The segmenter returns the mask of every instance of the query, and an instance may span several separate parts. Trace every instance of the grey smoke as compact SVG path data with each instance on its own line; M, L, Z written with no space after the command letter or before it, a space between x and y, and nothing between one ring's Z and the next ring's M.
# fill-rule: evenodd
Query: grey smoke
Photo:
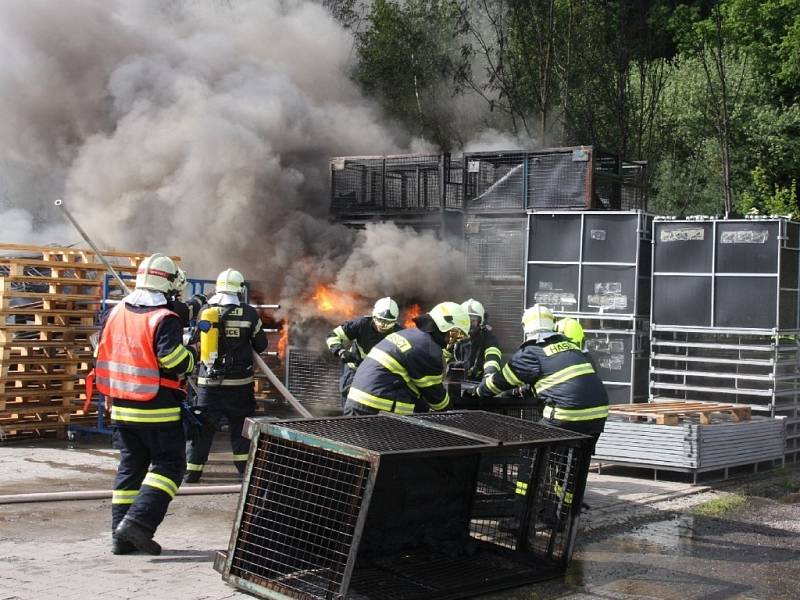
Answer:
M7 0L0 4L0 98L5 112L0 124L0 145L8 158L64 172L65 201L90 235L103 247L131 250L160 251L182 255L190 276L211 277L228 265L241 269L248 278L263 281L267 300L280 301L288 312L303 313L299 305L318 282L328 282L371 298L399 293L426 302L453 297L456 283L463 280L463 256L437 240L388 226L374 226L361 234L327 222L329 156L399 153L428 147L424 140L413 140L383 120L377 108L348 80L353 39L318 4L296 0L263 0L220 2L89 0L60 3L44 0ZM16 206L29 209L32 198L21 197Z

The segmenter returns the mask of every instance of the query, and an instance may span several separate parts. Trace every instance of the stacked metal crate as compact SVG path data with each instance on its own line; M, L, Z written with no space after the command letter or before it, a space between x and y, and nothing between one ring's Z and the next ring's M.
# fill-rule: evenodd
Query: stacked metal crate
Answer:
M650 264L652 216L640 211L608 211L554 212L538 211L529 215L529 234L526 279L526 305L537 303L547 305L560 317L570 316L578 319L586 331L586 348L594 355L612 404L628 403L647 400L649 338Z
M650 386L653 399L723 400L751 405L753 410L765 415L786 417L786 459L796 461L800 456L800 255L800 224L784 218L768 218L721 220L709 218L690 220L657 219L654 224L653 287Z
M418 231L430 231L440 237L461 239L461 177L462 173L460 161L455 161L448 154L436 155L409 155L335 158L330 161L331 183L331 217L351 227L363 227L367 222L390 221L400 226L409 226Z
M464 598L563 575L573 548L589 461L588 438L579 434L490 413L467 411L401 417L386 415L363 417L280 421L250 420L251 454L228 551L217 555L214 566L228 583L263 598L392 600L398 598L413 600Z

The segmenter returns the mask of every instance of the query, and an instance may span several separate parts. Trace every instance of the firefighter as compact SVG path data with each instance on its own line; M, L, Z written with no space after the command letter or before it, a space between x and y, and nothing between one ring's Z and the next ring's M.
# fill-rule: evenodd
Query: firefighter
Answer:
M160 555L161 548L153 537L178 489L185 470L184 435L181 420L181 403L185 396L180 387L180 378L191 372L195 364L194 352L182 344L182 326L178 315L167 308L167 297L176 276L176 266L170 258L161 254L154 254L142 261L137 270L135 289L109 313L101 331L94 372L97 387L111 405L111 422L113 429L113 446L121 452L112 498L112 553L127 554L137 549L152 555Z
M459 304L452 302L444 302L437 305L428 313L415 318L416 327L391 333L373 347L355 373L344 409L345 416L369 415L383 411L401 414L445 410L449 404L449 396L443 384L444 350L452 350L455 343L467 336L469 331L469 317Z
M206 425L197 435L186 443L187 471L183 482L194 483L200 481L216 432L227 418L234 465L242 478L248 457L249 440L241 434L245 418L255 415L253 351L260 353L266 350L268 342L258 313L254 308L243 302L244 276L234 269L226 269L217 277L215 292L201 312L198 323L201 357L198 373L197 397L194 411Z
M340 390L343 406L346 401L352 380L358 366L376 344L389 334L403 329L396 323L400 312L397 304L390 296L378 300L374 305L371 316L363 316L346 322L334 329L328 337L326 341L329 350L341 360L343 364L342 374L340 380Z
M470 319L469 337L455 345L454 353L455 360L463 364L465 371L465 379L473 381L479 381L500 370L500 363L502 356L498 340L487 323L488 317L482 304L476 300L470 299L461 304Z
M490 397L507 390L527 384L531 384L538 397L545 404L542 423L585 434L593 438L592 450L603 430L608 412L608 396L601 380L579 346L560 333L554 331L554 321L552 313L547 307L537 304L525 311L522 319L525 341L500 371L484 379L478 388L478 396Z

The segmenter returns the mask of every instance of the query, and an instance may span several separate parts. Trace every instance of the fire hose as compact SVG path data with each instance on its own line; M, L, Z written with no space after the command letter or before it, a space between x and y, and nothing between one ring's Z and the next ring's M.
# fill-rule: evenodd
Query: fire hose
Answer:
M104 499L112 497L113 490L88 490L82 491L43 492L35 493L0 495L0 505L18 503L64 501ZM214 485L182 487L178 489L178 495L185 496L193 495L238 494L241 490L241 483L231 485Z
M260 355L253 351L253 361L276 389L302 417L311 418L312 415L294 396L282 383L263 360ZM112 275L113 275L125 293L131 292L123 280L95 245L66 207L61 199L57 199L54 203L56 207L60 208L68 219ZM196 392L197 391L191 379L187 378L188 382Z

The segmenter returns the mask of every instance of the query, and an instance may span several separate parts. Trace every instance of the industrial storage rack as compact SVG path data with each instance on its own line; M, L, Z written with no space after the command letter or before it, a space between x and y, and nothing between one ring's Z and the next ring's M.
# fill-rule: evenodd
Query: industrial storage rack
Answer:
M481 152L465 153L463 159L464 205L483 210L515 208L534 210L552 210L565 209L578 210L597 209L618 210L643 209L646 205L646 163L621 161L616 157L602 153L589 146L581 146L525 151Z
M354 228L364 227L369 222L390 221L400 226L407 226L419 231L430 231L443 239L460 240L462 236L461 210L463 202L463 194L461 180L463 174L461 160L452 160L449 154L435 155L410 155L342 157L330 159L331 187L330 215L333 219Z
M400 417L386 414L363 417L279 421L249 420L249 434L253 443L228 551L218 553L214 565L228 583L263 598L388 600L401 598L409 600L462 598L563 575L573 548L589 462L589 438L563 430L490 413L467 411Z
M649 348L649 322L652 215L639 211L538 211L529 214L527 257L525 280L525 305L545 304L559 317L571 316L580 320L586 333L586 349L592 353L608 392L610 404L644 401L648 398L647 375Z
M763 415L786 418L786 459L800 459L800 327L800 225L783 217L748 219L657 219L654 224L653 280L650 386L652 399L719 400L721 396L731 402L748 404Z

